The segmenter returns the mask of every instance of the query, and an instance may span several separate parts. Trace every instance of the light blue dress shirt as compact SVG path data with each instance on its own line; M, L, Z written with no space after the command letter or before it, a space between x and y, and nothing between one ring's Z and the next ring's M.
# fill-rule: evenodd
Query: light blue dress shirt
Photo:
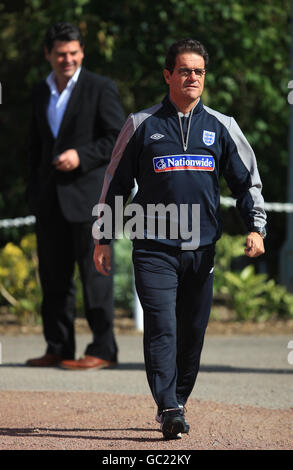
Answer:
M50 89L50 98L47 110L47 116L48 122L54 137L56 138L58 134L63 117L69 100L75 85L78 79L81 68L80 66L68 82L66 88L59 94L55 80L55 76L53 70L47 77L46 81Z

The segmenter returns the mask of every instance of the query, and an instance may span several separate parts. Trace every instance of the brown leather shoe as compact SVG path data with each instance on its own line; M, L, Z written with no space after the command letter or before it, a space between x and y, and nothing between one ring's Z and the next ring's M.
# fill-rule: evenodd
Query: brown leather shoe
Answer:
M58 365L62 360L62 356L57 355L48 353L47 353L43 356L38 358L30 359L27 360L26 363L28 366L43 367L50 367Z
M65 369L73 370L77 370L98 369L112 367L116 365L117 365L117 363L102 359L97 357L86 355L85 356L77 360L65 360L61 361L60 366L61 367Z

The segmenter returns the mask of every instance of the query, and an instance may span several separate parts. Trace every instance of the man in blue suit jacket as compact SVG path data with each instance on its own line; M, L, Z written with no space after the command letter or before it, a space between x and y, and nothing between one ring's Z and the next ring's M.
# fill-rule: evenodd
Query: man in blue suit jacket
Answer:
M59 364L64 368L81 369L109 367L117 363L117 347L113 331L113 280L98 274L93 263L92 210L101 192L105 170L109 162L113 147L124 121L124 115L116 85L109 78L89 72L82 65L84 54L83 40L79 30L69 23L58 23L50 28L45 37L45 56L51 65L52 71L46 80L37 85L33 92L32 118L29 143L29 179L27 192L29 207L35 215L40 277L43 295L42 314L44 333L48 348L43 356L26 361L29 366L53 366ZM93 342L88 345L83 358L75 360L75 343L74 326L75 306L74 267L78 263L83 287L85 314L93 334Z

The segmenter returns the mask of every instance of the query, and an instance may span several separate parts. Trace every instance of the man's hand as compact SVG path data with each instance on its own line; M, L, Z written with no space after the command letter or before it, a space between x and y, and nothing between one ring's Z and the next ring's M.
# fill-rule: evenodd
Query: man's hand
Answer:
M108 245L95 245L94 256L93 258L97 271L106 276L110 274L111 268L111 247Z
M262 255L265 251L264 246L263 239L259 233L255 232L250 232L246 239L246 243L245 254L249 257L256 257Z
M71 171L75 169L79 166L80 162L80 160L77 151L74 149L69 149L64 152L58 156L58 158L52 163L55 165L56 169L65 172Z

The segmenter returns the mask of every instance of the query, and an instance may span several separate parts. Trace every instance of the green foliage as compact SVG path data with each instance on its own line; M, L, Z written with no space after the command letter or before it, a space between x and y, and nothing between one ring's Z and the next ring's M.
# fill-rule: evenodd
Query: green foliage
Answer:
M267 274L256 274L253 265L248 265L239 273L226 272L224 277L226 282L222 287L221 292L226 294L230 304L235 311L238 320L245 320L262 321L271 318L287 318L293 316L293 295L288 293L284 287L276 284L274 280L268 280Z
M231 236L227 234L223 234L219 241L217 242L216 247L215 264L214 287L214 291L216 295L220 294L222 286L225 285L225 273L228 271L232 271L232 263L234 259L239 257L244 254L244 236Z
M264 311L268 318L272 312L268 310L267 300L266 296L267 286L266 281L268 276L260 274L255 274L254 268L252 265L248 265L239 273L235 273L228 271L224 273L225 284L221 289L221 293L226 293L230 303L234 309L239 320L254 320L263 319L261 312Z
M38 266L35 236L31 233L21 240L20 246L17 246L10 242L0 251L0 298L1 304L8 304L11 312L17 316L20 322L25 323L31 321L38 321L40 306L40 284L38 276Z
M215 261L215 296L222 300L229 307L234 310L237 320L245 320L262 321L273 317L284 318L293 317L293 295L287 292L285 288L277 284L273 279L269 279L267 274L256 274L254 264L249 264L239 271L232 270L232 264L235 259L242 255L244 250L243 237L234 237L224 234L217 244L217 249Z
M126 238L118 239L114 244L114 262L115 266L114 275L114 289L115 307L127 311L130 316L132 314L134 306L134 287L133 278L132 255L132 244L130 240Z

